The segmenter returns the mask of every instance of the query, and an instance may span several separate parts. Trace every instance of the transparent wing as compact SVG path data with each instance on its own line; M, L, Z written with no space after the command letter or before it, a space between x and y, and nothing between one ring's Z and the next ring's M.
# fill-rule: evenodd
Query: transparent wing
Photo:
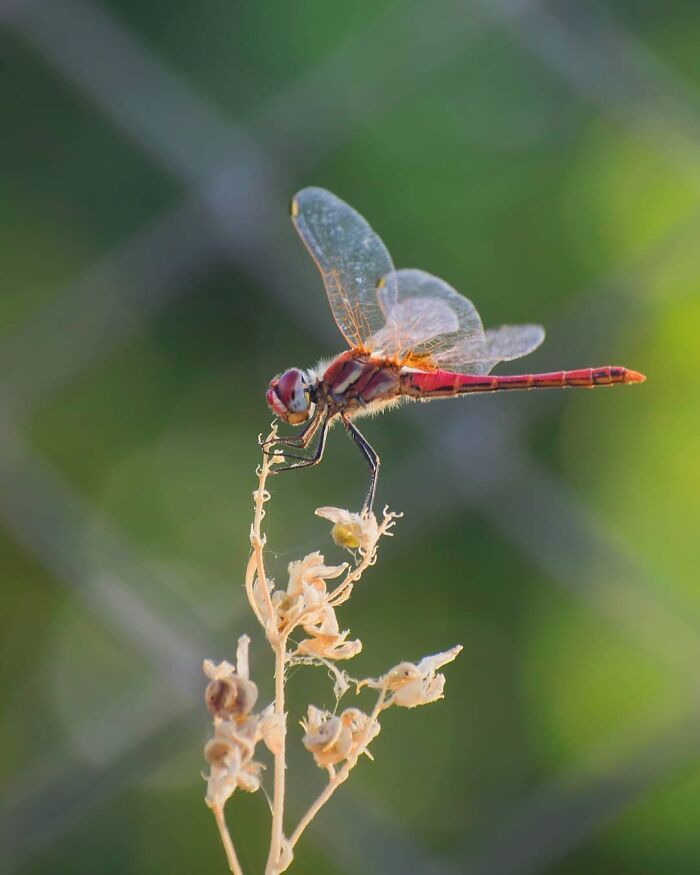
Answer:
M535 325L510 326L484 331L479 315L472 303L442 280L422 271L411 269L395 272L399 295L394 305L390 307L390 296L383 300L383 291L379 291L380 302L387 313L387 325L374 335L374 347L405 360L407 366L426 369L437 368L468 374L486 375L499 361L516 359L531 352L541 344L544 338L544 329Z
M513 360L527 355L542 344L546 332L540 325L527 325L506 326L486 330L482 341L465 340L461 338L455 338L453 346L442 350L437 357L439 367L455 372L482 375L488 374L499 362Z
M509 361L528 355L541 345L545 337L545 332L543 326L532 324L525 324L521 325L508 325L486 330L483 345L470 351L474 361L480 360Z
M371 338L387 321L378 297L378 288L382 286L382 300L392 309L397 299L397 279L392 260L384 244L363 217L343 201L325 189L310 187L298 192L292 202L292 220L298 233L320 270L335 321L351 347L373 348Z
M396 303L391 305L391 295L380 289L378 295L382 308L387 314L386 325L373 336L374 347L388 355L405 359L408 366L427 368L443 367L442 361L444 356L461 344L480 349L484 342L484 331L478 312L471 302L438 277L417 269L406 269L395 272L395 282L398 288ZM386 288L391 288L387 281Z

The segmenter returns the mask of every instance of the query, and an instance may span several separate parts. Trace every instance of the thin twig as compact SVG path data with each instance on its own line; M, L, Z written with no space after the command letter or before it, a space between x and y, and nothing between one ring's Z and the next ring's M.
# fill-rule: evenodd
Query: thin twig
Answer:
M268 585L263 556L265 537L261 532L261 525L265 513L263 505L270 497L265 487L267 478L274 463L282 458L281 454L264 453L259 472L258 489L254 492L255 512L251 535L252 552L246 575L246 589L251 606L262 625L275 656L275 693L274 712L278 722L279 738L274 753L274 781L270 848L266 868L267 875L275 875L282 870L280 863L282 857L284 838L283 828L286 770L286 744L285 681L287 635L279 633L275 623L275 614ZM255 576L265 604L266 617L262 621L254 590ZM274 426L266 442L274 441L277 432Z
M212 809L214 814L226 855L230 871L235 875L243 875L243 871L237 856L234 845L227 826L223 810L220 805L214 805Z
M261 532L261 524L265 515L264 504L270 496L266 489L266 481L274 462L283 460L282 454L272 454L264 453L262 463L258 470L259 474L258 488L253 492L255 512L250 536L252 551L246 571L245 582L246 591L250 606L269 638L272 630L271 625L274 615L263 559L263 549L265 545L265 537ZM262 594L267 614L267 619L261 615L255 595L254 587L256 576L259 588ZM266 441L272 440L277 435L274 427Z
M281 636L274 647L275 653L275 714L277 718L280 732L279 741L274 753L274 782L270 849L266 869L267 875L275 875L279 870L278 866L282 850L283 837L283 825L286 777L286 737L287 733L285 707L285 690L286 636Z

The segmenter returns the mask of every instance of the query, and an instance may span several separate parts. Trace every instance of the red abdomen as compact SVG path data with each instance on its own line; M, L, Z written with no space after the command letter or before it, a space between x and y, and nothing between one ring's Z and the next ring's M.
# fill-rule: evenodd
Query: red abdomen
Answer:
M592 388L617 384L642 382L646 379L643 374L618 366L605 366L601 367L538 374L495 376L468 375L439 370L428 372L406 372L401 377L402 393L416 397L443 397L474 392L491 392L512 389L558 388L573 387Z

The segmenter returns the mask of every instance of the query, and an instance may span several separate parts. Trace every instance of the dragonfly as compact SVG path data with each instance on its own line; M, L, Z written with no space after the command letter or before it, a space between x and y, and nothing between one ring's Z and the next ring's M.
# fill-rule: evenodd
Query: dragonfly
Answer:
M262 446L267 453L282 446L308 451L294 456L284 449L285 462L275 472L317 465L322 460L330 426L339 420L357 445L370 470L370 482L361 513L371 513L375 496L380 458L354 422L359 418L395 406L405 400L422 401L488 392L573 387L591 388L644 382L645 375L618 365L520 375L491 375L492 370L498 363L518 359L534 351L544 341L544 328L535 324L509 325L485 330L474 304L441 279L419 269L395 269L386 246L364 218L340 198L323 188L305 187L292 199L291 214L294 226L321 273L332 314L350 349L309 369L291 367L271 380L265 399L276 417L293 426L305 425L301 433L291 437L278 436Z

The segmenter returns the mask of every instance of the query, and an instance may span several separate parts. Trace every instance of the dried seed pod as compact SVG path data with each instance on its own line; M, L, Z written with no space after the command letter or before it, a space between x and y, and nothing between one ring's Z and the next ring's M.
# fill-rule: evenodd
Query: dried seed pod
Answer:
M254 682L244 679L237 675L232 675L227 677L212 680L208 685L205 692L205 699L208 709L215 718L240 720L246 717L255 705L258 695L257 687Z
M391 691L399 690L407 684L413 681L420 680L421 674L419 670L415 664L408 662L402 662L393 668L386 677L388 682L387 687Z
M214 766L225 768L233 751L233 747L227 740L219 738L211 738L204 747L204 757L207 762Z
M303 739L304 746L313 754L318 765L323 767L337 763L346 758L352 745L352 735L350 729L344 725L342 720L338 717L333 717L318 726L311 732L307 732Z

